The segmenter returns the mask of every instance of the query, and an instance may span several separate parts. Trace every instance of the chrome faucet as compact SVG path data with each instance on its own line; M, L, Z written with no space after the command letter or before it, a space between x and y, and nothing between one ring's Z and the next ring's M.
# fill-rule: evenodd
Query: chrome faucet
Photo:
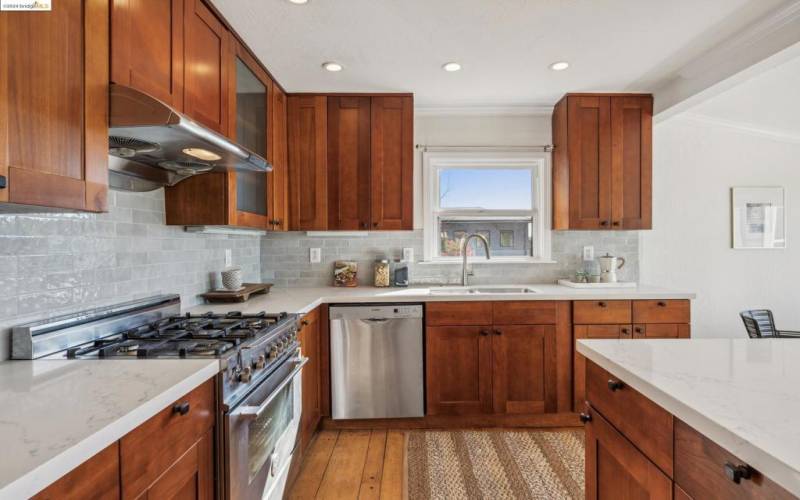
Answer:
M467 267L467 249L469 242L472 238L476 238L483 243L485 250L487 260L490 260L490 252L488 240L482 234L473 233L465 237L462 244L461 252L463 257L462 274L462 286L467 286L468 276L473 274L468 272Z

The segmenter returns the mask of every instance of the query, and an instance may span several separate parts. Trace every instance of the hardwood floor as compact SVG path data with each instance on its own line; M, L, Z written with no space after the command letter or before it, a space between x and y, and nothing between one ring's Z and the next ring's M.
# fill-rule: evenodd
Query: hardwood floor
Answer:
M384 500L405 498L405 463L406 433L401 431L388 430L324 430L319 433L310 447L302 464L300 472L289 493L289 499L377 499Z

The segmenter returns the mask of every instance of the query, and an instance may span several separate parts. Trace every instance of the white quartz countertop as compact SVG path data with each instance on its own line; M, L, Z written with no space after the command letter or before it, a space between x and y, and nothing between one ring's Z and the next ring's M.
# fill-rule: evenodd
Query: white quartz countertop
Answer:
M579 340L578 351L668 411L794 494L800 496L800 339L681 339L677 340Z
M306 313L323 303L398 302L465 301L528 300L572 300L677 299L695 299L695 294L644 285L634 288L578 289L557 285L543 284L515 285L534 288L538 293L495 294L491 293L468 294L447 292L449 287L425 287L391 288L360 287L350 288L325 287L307 288L273 288L268 295L253 295L249 301L241 303L206 304L189 308L190 312L223 312L235 310L245 313L264 311L273 312ZM485 285L489 288L494 285Z
M0 457L0 499L28 498L110 445L179 398L216 374L219 369L218 360L44 360L40 361L8 361L0 363Z

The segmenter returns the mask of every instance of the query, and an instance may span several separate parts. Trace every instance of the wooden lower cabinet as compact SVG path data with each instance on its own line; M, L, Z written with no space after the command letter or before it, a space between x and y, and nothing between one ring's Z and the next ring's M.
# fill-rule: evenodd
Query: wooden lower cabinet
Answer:
M119 457L119 443L115 442L34 496L33 500L115 500L120 498Z
M664 473L596 411L588 410L591 420L586 423L585 448L585 483L587 500L598 500L671 499L673 486L671 479Z
M301 450L305 450L318 426L321 416L321 384L320 377L321 329L322 325L320 307L303 316L298 334L302 355L310 359L304 367L302 373L302 413L300 421L299 439Z
M428 415L523 414L553 413L569 409L569 303L549 301L533 302L517 301L493 302L433 302L426 305L426 387ZM564 340L560 348L558 340L561 336ZM559 374L559 364L564 372Z
M427 414L432 415L448 414L455 415L486 413L492 413L492 341L490 327L480 326L443 326L441 327L428 327L426 331L426 362Z

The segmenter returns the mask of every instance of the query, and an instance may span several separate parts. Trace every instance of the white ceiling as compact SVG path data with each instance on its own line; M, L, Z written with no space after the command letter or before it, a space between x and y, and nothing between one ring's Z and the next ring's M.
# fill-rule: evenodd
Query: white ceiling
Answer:
M295 5L286 0L214 0L214 3L287 91L414 91L417 106L466 106L551 105L566 91L648 91L697 56L786 0L311 0L305 5ZM342 63L346 69L338 74L322 70L321 63L330 60ZM446 74L440 66L447 61L460 61L463 71ZM561 60L568 60L572 67L562 72L549 71L548 64Z
M692 115L699 116L718 121L722 125L726 125L800 141L800 65L800 56L753 77L734 87L696 106L688 112Z

